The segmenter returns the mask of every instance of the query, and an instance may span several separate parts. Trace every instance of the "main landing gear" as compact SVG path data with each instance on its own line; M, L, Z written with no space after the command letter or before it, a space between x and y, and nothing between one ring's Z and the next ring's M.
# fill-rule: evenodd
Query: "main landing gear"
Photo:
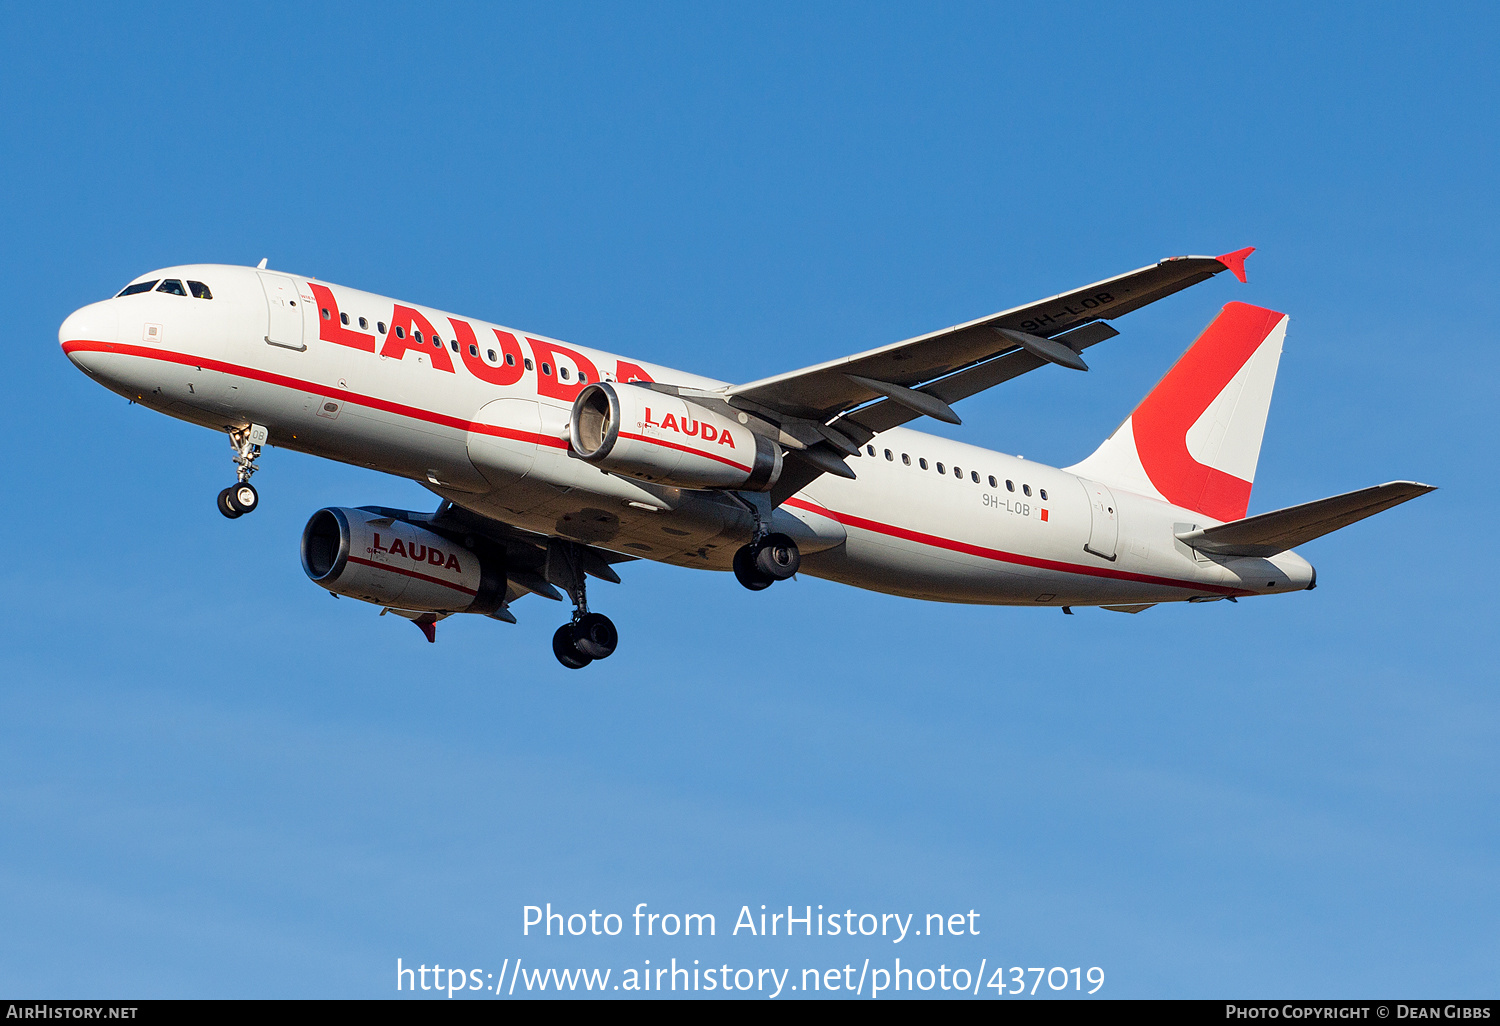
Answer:
M254 511L258 505L258 492L250 482L251 477L257 468L255 464L268 437L268 430L264 426L251 424L248 428L233 428L228 431L237 471L237 483L219 493L217 500L218 509L227 519L234 519Z
M615 652L618 642L618 632L612 621L602 614L589 612L587 608L585 575L578 571L574 576L577 584L568 590L575 605L573 619L559 628L553 636L553 652L561 664L569 669L580 669L597 660L606 658Z
M754 591L763 590L775 582L789 579L796 574L800 566L800 552L794 540L785 534L771 533L748 544L736 551L733 560L733 570L736 577L745 588Z
M579 669L589 665L593 660L606 658L614 652L618 642L618 632L611 620L600 613L585 613L559 628L553 636L553 651L560 663L571 669Z

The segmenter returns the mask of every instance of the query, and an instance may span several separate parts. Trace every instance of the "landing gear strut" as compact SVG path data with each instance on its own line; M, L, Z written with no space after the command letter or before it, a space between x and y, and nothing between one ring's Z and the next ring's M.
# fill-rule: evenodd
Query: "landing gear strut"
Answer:
M572 575L576 583L567 590L575 606L573 619L559 628L553 636L553 652L561 664L570 669L581 669L595 660L606 658L615 652L618 642L618 631L610 619L602 614L589 612L587 606L585 574L579 569Z
M258 507L258 492L249 480L257 469L256 462L268 437L268 431L263 425L252 425L247 428L231 428L228 432L236 466L237 483L221 491L217 500L218 509L226 518L234 519L253 511Z

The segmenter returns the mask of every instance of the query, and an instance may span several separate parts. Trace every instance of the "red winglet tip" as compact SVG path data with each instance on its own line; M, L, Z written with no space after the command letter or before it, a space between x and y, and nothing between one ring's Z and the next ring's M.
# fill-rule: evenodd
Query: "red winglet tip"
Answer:
M1255 251L1255 247L1248 247L1243 249L1222 255L1216 258L1222 264L1233 273L1238 280L1243 283L1247 283L1247 277L1245 269L1245 259Z
M435 643L435 630L436 618L423 617L423 618L412 621L422 632L426 637L429 643Z

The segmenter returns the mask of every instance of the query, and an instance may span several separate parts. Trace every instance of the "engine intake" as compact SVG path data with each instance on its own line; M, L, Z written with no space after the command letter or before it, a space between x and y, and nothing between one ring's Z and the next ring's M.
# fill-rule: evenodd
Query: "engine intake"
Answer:
M318 510L304 528L300 549L303 568L313 582L332 592L384 606L408 610L491 613L502 605L506 588L503 567L487 565L478 554L442 536L401 519L368 510L335 507Z
M601 382L588 385L577 396L570 417L570 454L614 473L682 488L768 490L776 483L783 465L779 445L735 420L679 397L630 384Z

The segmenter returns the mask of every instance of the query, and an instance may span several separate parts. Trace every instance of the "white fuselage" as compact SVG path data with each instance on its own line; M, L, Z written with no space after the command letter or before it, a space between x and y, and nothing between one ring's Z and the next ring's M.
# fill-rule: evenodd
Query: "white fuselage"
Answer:
M60 334L68 358L100 383L142 405L212 429L268 426L270 444L411 478L464 508L527 530L678 565L723 570L754 531L748 502L764 499L661 486L603 471L568 454L568 415L583 381L648 380L701 390L721 389L723 382L303 277L236 266L192 265L161 270L149 277L205 282L213 299L149 292L92 303L67 319ZM979 604L1120 606L1300 590L1314 582L1311 565L1290 551L1271 558L1206 557L1178 541L1175 534L1217 522L1162 501L1102 486L1064 470L898 427L875 437L850 464L857 480L823 475L772 513L771 529L791 535L801 548L803 572L856 586L916 598Z

